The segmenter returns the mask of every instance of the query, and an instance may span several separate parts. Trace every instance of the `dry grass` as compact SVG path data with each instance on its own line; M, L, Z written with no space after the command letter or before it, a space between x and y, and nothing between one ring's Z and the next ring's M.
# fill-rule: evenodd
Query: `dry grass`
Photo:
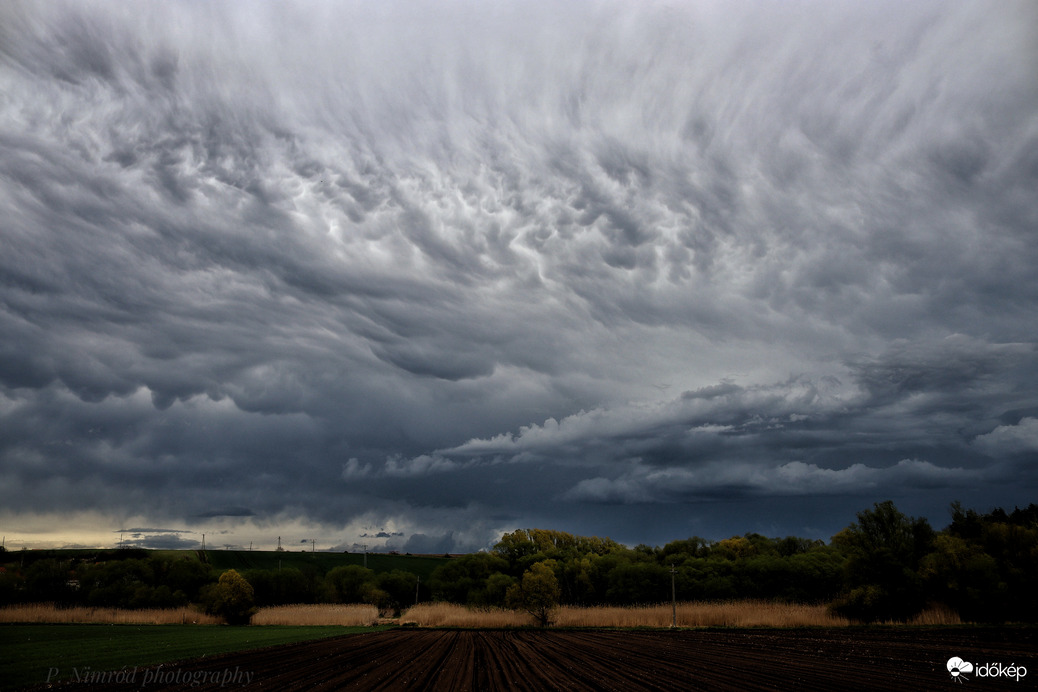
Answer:
M729 626L734 627L795 627L806 626L841 627L849 624L847 620L829 614L825 606L774 603L759 601L704 602L679 603L677 607L677 623L679 627ZM555 611L554 624L561 627L669 627L672 623L672 607L669 603L651 606L611 607L606 606L583 608L564 606ZM448 603L420 604L409 609L402 616L401 623L426 626L467 627L514 627L531 625L531 617L515 611L496 609L472 609Z
M677 627L844 627L850 624L847 619L831 614L825 605L784 604L764 601L743 600L719 602L686 602L677 604ZM554 624L560 627L670 627L673 621L673 611L671 603L646 606L614 607L605 606L584 608L567 606L560 607L555 613ZM400 623L432 627L519 627L532 625L531 617L523 613L501 609L475 609L448 603L428 603L405 610ZM934 607L923 612L907 624L916 625L961 625L961 620L955 612L943 607Z
M161 624L194 624L211 625L224 623L222 618L205 614L192 608L126 610L122 609L81 607L60 608L52 604L37 604L13 605L0 609L0 623ZM370 605L297 605L263 608L252 618L252 625L315 625L370 626L376 623L378 616L377 609Z
M528 626L531 622L530 616L516 611L496 608L483 608L479 609L448 603L437 602L420 604L403 611L400 620L401 625L413 624L431 627L484 627L488 628Z
M847 620L830 614L824 605L791 604L745 600L720 602L688 602L676 604L676 621L678 627L704 627L715 626L738 627L801 627L806 626L841 627L849 624ZM560 608L556 620L558 626L589 627L668 627L674 622L674 609L670 603L646 606L582 608Z
M378 610L374 605L352 604L348 605L334 604L321 604L313 605L299 604L262 608L252 619L253 625L327 625L350 626L370 626L376 624L378 617Z
M52 604L42 603L11 606L0 608L0 623L64 623L135 624L221 624L223 619L206 614L192 608L127 610L111 608L76 607L60 608Z
M847 620L830 614L824 606L773 603L764 601L729 601L725 602L687 602L677 604L677 626L682 627L726 626L731 627L842 627L850 624ZM137 610L79 607L59 608L52 604L25 604L0 608L0 623L191 624L209 625L222 624L223 620L191 608ZM533 620L525 613L503 609L476 609L449 603L425 603L405 610L399 623L431 627L503 628L530 626ZM262 608L252 619L253 625L310 625L373 626L379 621L377 609L370 605L321 604L317 605L294 605ZM669 627L672 622L672 608L669 603L650 606L613 607L604 606L583 608L564 606L556 610L554 624L561 627ZM938 606L921 612L908 625L957 625L963 622L953 610Z
M955 625L963 624L961 619L957 613L949 608L938 605L923 611L908 623L912 625L927 625L932 626Z

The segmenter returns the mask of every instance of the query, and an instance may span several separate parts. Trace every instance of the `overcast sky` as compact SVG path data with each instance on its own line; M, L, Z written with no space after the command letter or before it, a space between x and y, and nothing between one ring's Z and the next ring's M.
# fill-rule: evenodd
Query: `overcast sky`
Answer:
M0 3L0 526L9 547L132 541L154 546L235 545L316 544L318 549L472 550L492 545L503 531L536 526L653 545L693 535L716 539L747 532L827 538L882 499L943 528L952 500L980 510L1038 502L1038 6L1028 0L977 2L111 2Z

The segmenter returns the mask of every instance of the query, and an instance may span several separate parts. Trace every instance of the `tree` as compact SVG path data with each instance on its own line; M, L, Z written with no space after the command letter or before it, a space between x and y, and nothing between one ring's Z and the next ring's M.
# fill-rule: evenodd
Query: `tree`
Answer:
M254 589L245 578L234 569L230 569L223 573L216 584L208 586L204 589L203 599L205 603L205 609L207 613L222 616L230 625L247 625L256 611L254 604Z
M287 567L283 569L266 570L260 569L249 570L242 575L254 586L256 605L261 606L307 603L315 603L318 577L313 573L308 574L295 567Z
M375 579L374 571L358 565L349 565L332 568L325 576L325 581L334 601L344 603L358 603L366 601L365 595L374 587Z
M926 595L919 569L922 558L930 551L935 535L925 518L916 519L902 514L889 499L857 514L858 521L834 536L832 543L848 555L844 573L845 589L834 605L834 610L847 617L864 622L883 620L907 620L920 612L926 603Z
M429 582L432 592L433 598L458 603L481 606L504 604L504 593L501 589L502 577L510 583L511 579L504 574L509 568L508 562L498 554L480 552L462 556L451 560L436 568L430 576ZM497 574L497 579L490 581Z
M387 598L383 603L376 604L382 609L392 609L394 617L399 617L402 609L414 602L418 585L418 577L412 573L400 570L394 570L377 574L376 583L378 589L386 594Z
M554 570L555 563L552 559L534 564L524 572L520 581L508 589L506 599L509 607L520 609L530 614L541 627L547 627L559 602L561 591Z
M43 559L33 563L26 569L24 582L29 600L64 602L71 600L72 592L69 586L69 565L54 559Z
M609 602L617 604L650 603L660 601L670 596L670 576L667 568L654 562L629 562L618 564L608 572L608 587L606 595Z
M507 560L515 575L532 563L547 559L561 559L592 554L601 555L624 550L623 546L608 538L578 536L561 531L540 529L521 529L510 533L506 533L494 547L496 553Z
M963 620L975 622L1004 619L1002 606L1007 600L1007 584L999 579L998 562L984 551L979 544L948 534L942 534L935 539L933 551L924 558L921 565L921 572L931 591L937 599L956 610Z
M1003 509L997 508L985 514L964 510L958 502L952 504L953 521L936 543L934 552L925 560L925 574L933 589L966 620L987 622L1038 621L1038 594L1033 587L1034 575L1038 570L1038 506L1034 505L1008 513Z

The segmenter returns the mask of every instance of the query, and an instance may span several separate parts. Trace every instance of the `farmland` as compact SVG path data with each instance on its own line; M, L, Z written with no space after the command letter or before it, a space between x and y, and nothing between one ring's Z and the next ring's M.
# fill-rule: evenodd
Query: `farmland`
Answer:
M398 629L281 646L260 651L228 654L166 666L164 672L173 684L149 684L148 689L220 689L222 673L236 671L249 674L249 687L290 691L318 689L377 690L422 689L450 690L511 689L737 690L761 689L836 690L841 689L928 690L946 689L952 681L945 664L954 655L969 661L1027 665L1035 676L1036 632L1035 628L873 628L652 630L472 630ZM984 679L984 690L1020 689L1015 679ZM74 683L63 688L79 690L130 689L124 685ZM138 688L148 670L139 670L135 683Z

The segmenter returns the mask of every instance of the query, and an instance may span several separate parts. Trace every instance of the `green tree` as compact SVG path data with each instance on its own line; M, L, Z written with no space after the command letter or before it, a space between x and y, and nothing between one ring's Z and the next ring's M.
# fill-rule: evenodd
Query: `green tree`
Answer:
M325 576L325 581L333 601L344 603L355 603L366 602L365 597L375 583L375 574L373 570L357 565L349 565L332 568Z
M231 625L247 625L256 611L253 588L245 578L234 569L230 569L223 573L216 584L207 586L203 591L203 597L206 613L221 616Z
M711 542L698 536L694 536L689 538L670 542L663 547L658 560L661 565L668 566L672 564L680 564L689 559L702 557L706 557L709 553Z
M509 568L508 562L498 554L481 552L462 556L451 560L437 567L430 576L430 585L433 598L456 603L481 606L504 604L504 595L501 591L501 579L491 581L492 577L499 574L511 582L511 578L505 574Z
M992 622L1038 620L1038 592L1033 588L1034 576L1038 571L1038 504L1008 513L998 507L985 514L965 509L957 502L952 505L952 522L935 545L934 552L924 561L929 585L966 620Z
M521 581L508 589L506 600L509 606L526 612L531 615L540 627L547 627L551 622L551 618L557 608L561 594L558 580L554 572L555 562L550 560L533 564L522 576Z
M315 583L321 580L315 573L305 573L298 568L288 567L281 569L255 569L246 571L243 575L254 587L257 606L309 603L315 602L319 590Z
M0 606L12 604L21 600L24 598L24 578L18 573L0 567Z
M546 559L563 559L577 556L596 555L604 555L612 552L626 550L623 546L608 538L577 536L563 531L539 529L522 529L504 534L494 548L496 553L507 560L513 574L517 574L534 562Z
M399 617L401 610L415 602L418 584L418 577L412 573L397 569L387 572L379 573L376 578L376 586L388 596L380 607L393 610L393 617Z
M885 501L857 514L858 521L834 536L832 543L848 555L844 571L844 590L833 606L835 611L854 620L869 622L880 620L906 621L922 610L926 603L926 594L919 568L922 559L930 550L936 535L924 517L918 519L906 516L897 509L892 501Z
M938 600L955 609L963 620L976 622L1000 619L998 609L991 605L1004 602L1008 586L999 579L998 565L995 559L982 550L979 544L967 541L955 535L943 534L936 538L932 552L923 558L921 572L931 592Z
M214 579L209 567L196 559L190 558L180 558L172 561L168 566L165 579L168 586L175 591L181 591L187 595L190 600L196 600L201 588Z
M609 571L606 596L609 602L619 604L652 603L668 599L670 595L670 577L668 569L654 562L643 561L618 564Z
M24 582L29 600L40 601L69 602L75 594L69 584L70 576L69 563L50 558L46 558L32 563L25 571Z

